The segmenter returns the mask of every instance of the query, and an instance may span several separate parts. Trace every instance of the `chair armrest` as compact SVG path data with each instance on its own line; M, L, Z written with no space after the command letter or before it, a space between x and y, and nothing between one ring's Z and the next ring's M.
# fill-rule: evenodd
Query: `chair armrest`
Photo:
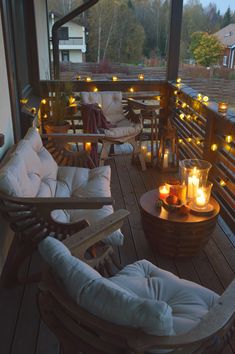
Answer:
M205 342L210 338L215 339L215 336L223 336L233 324L235 319L235 278L221 296L217 304L213 306L196 327L186 334L175 336L158 337L145 335L134 338L130 338L130 345L139 350L146 350L152 348L165 348L188 347L192 346L193 348Z
M129 215L129 211L121 209L112 214L76 233L69 238L64 240L64 244L68 247L73 254L79 258L82 259L85 252L91 246L107 237L107 236L121 227L123 223L124 218Z

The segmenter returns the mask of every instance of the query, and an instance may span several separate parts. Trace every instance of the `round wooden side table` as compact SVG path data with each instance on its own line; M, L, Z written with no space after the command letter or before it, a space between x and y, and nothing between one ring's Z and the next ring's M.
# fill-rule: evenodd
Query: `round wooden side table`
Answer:
M209 215L195 215L190 213L186 215L181 215L178 210L170 211L166 210L164 207L156 208L155 203L159 196L158 191L156 190L151 190L142 195L140 199L140 205L143 227L146 237L156 252L160 254L172 257L190 257L198 253L207 243L216 225L216 223L220 209L218 202L213 198L211 196L210 203L214 208L213 212Z

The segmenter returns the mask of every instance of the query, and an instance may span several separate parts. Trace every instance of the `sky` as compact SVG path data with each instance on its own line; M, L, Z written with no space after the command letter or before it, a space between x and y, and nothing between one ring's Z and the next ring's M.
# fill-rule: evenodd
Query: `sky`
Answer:
M225 14L224 13L230 5L230 9L233 11L235 11L235 0L200 0L204 8L206 6L211 2L216 4L218 9L221 11L221 14Z

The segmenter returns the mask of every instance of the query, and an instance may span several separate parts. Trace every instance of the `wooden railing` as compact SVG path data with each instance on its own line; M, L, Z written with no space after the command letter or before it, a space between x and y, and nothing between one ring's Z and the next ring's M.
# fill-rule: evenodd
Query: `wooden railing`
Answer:
M218 104L210 102L199 101L197 97L198 92L187 86L182 84L179 85L161 80L123 80L114 82L110 81L94 81L90 82L76 81L72 83L73 87L73 92L90 91L123 91L123 97L139 95L144 95L154 91L161 96L160 105L160 119L165 120L168 116L172 117L173 122L177 129L179 140L179 147L180 159L189 158L196 158L208 160L212 163L212 167L209 178L214 184L213 191L214 195L221 205L221 214L230 227L234 230L235 220L235 118L235 114L230 112L224 117L218 113ZM67 83L63 81L51 81L49 85L47 81L41 81L41 87L42 97L47 97L49 86L51 91L55 91L56 87L62 91L66 90ZM232 141L226 141L228 136L232 136Z
M213 184L213 191L214 195L221 205L221 215L234 231L235 219L235 127L235 114L230 111L224 116L218 113L218 105L213 102L204 102L203 97L199 100L197 96L198 92L187 86L183 85L169 84L169 109L172 114L174 124L177 128L179 138L180 154L180 159L189 158L195 158L204 159L212 163L212 167L209 177Z

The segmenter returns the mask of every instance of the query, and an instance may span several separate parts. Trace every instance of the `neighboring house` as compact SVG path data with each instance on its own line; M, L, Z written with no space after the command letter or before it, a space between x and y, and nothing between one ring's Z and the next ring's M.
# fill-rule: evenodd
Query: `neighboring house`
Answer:
M80 63L85 62L86 45L85 36L85 27L80 25L76 20L68 22L59 29L59 39L60 37L59 45L60 61L65 62ZM51 57L53 60L52 53L52 37L51 32L53 24L61 17L57 14L53 13L49 13L49 23L50 43L50 47Z
M222 63L223 66L229 68L234 68L235 66L235 23L232 23L222 29L214 34L225 47Z

